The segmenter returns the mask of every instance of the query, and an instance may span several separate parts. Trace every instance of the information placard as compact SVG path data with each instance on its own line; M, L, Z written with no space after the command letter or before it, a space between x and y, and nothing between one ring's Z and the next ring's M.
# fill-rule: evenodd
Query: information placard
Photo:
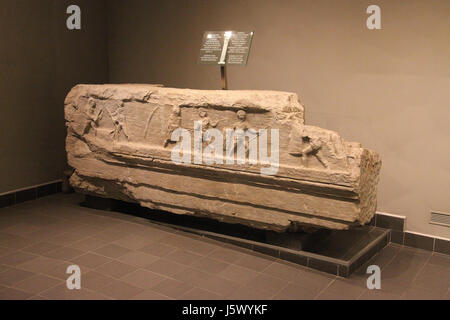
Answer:
M253 31L206 31L204 34L198 62L200 64L243 65L247 64L250 49L253 35Z

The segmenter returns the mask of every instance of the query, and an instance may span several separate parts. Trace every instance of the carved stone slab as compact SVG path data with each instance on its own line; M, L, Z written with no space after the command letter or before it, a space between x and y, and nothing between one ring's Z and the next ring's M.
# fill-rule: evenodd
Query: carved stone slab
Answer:
M67 129L66 147L69 165L75 169L69 183L79 192L137 203L143 206L181 214L204 216L221 221L243 224L257 228L279 231L294 231L301 228L316 227L343 229L369 222L376 210L376 191L381 163L379 155L375 152L361 147L359 143L345 141L336 132L304 124L304 109L295 93L268 91L228 91L177 89L151 85L124 84L120 85L76 85L65 99L65 114Z

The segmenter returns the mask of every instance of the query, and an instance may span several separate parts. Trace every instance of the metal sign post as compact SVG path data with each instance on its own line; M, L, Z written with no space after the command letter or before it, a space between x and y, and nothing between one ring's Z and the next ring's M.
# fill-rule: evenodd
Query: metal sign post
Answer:
M221 78L221 82L222 90L226 90L228 89L227 80L226 70L226 66L225 64L220 66Z
M224 91L228 89L227 72L226 68L227 64L238 65L246 65L247 63L253 35L253 32L218 31L213 32L212 31L204 33L202 45L198 62L200 64L212 64L220 66L221 82L221 87Z
M227 90L227 86L226 67L226 61L228 46L230 39L232 33L229 31L224 33L224 42L220 59L219 63L220 67L221 77L222 90Z

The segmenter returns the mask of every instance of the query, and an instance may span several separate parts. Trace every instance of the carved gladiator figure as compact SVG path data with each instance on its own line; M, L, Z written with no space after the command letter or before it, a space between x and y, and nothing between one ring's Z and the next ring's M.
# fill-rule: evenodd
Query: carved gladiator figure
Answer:
M202 123L202 128L203 132L212 127L213 128L215 128L217 125L219 121L213 121L209 118L206 110L202 108L201 110L200 108L199 115L200 116Z
M88 132L90 128L94 129L94 134L96 135L97 134L98 122L102 117L103 110L97 108L96 103L94 99L90 98L88 101L89 108L87 112L87 115L88 121L86 125L84 130L84 134L88 133Z
M172 133L177 129L181 127L181 111L180 107L177 106L172 109L172 112L170 116L167 128L166 139L164 143L164 147L167 147L167 144L177 142L172 140Z
M247 120L246 119L246 113L244 110L240 110L236 113L238 120L238 121L234 123L232 128L234 131L238 130L242 130L244 135L245 134L247 130L251 133L257 134L257 131L253 130L254 129L249 128L249 124ZM239 139L235 136L234 135L233 142L233 147L230 151L234 154L237 150L238 142ZM244 136L245 152L246 157L248 157L249 153L249 142ZM224 148L227 147L225 143Z
M125 130L125 123L126 121L125 116L122 112L123 108L123 103L121 103L115 110L111 111L107 109L108 112L110 116L113 121L114 129L109 133L112 135L114 140L119 140L121 136L124 136L129 141L129 137Z
M304 165L307 166L307 156L313 156L321 163L324 168L329 168L327 161L321 156L320 152L322 148L323 143L319 137L310 134L306 131L303 125L300 130L297 131L298 135L292 136L289 148L290 149L289 154L296 157L301 157Z
M117 140L119 139L121 135L125 136L125 137L128 141L128 136L125 131L123 126L124 118L122 117L119 119L115 119L114 122L114 126L115 126L114 130L113 130L109 133L112 134L114 139Z
M209 136L205 136L206 131L211 128L215 128L220 120L216 121L212 121L208 116L207 111L203 108L202 107L199 111L199 117L201 118L201 122L202 128L201 126L202 134L202 143L204 139L205 140L209 142L210 138Z

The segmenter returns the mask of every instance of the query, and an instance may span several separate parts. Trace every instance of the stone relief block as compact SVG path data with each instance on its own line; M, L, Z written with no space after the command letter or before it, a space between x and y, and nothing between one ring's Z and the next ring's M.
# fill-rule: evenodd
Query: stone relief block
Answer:
M281 232L312 228L346 229L369 222L376 210L376 191L382 159L376 152L364 148L358 143L345 141L336 132L304 124L304 110L296 94L276 91L229 91L177 89L150 85L126 84L112 85L76 85L65 99L65 114L67 129L66 147L69 165L75 170L69 181L78 192L138 203L143 206L175 213L207 217L221 221Z

